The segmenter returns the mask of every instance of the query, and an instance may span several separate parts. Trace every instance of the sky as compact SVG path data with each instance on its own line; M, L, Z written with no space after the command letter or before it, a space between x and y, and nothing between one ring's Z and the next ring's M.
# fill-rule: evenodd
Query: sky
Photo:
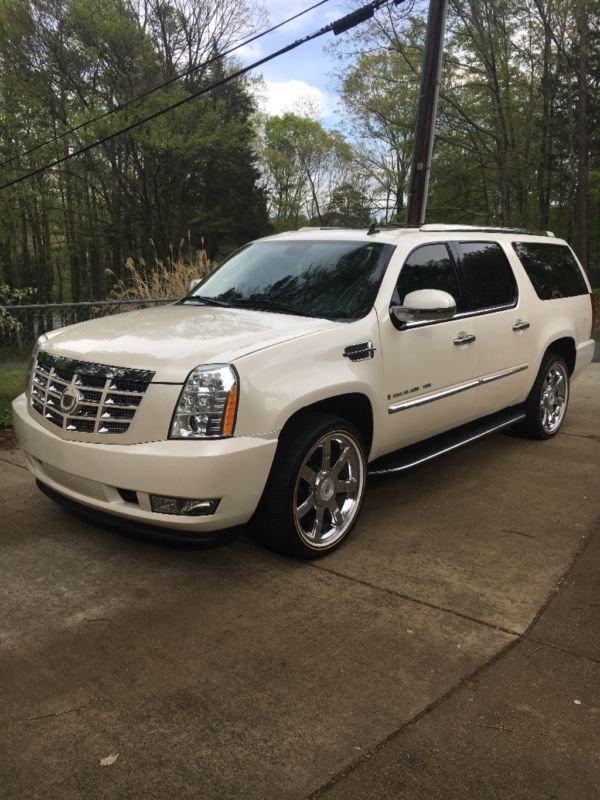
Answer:
M293 111L300 114L308 101L326 126L333 126L338 120L337 110L339 101L335 92L333 73L335 61L325 48L337 38L329 33L292 51L260 67L253 75L262 74L264 82L263 93L257 95L261 109L270 115ZM348 12L348 0L330 0L325 4L240 51L238 55L244 63L249 63L283 47L299 38L315 31ZM317 0L263 0L269 18L268 27L283 21L313 4Z

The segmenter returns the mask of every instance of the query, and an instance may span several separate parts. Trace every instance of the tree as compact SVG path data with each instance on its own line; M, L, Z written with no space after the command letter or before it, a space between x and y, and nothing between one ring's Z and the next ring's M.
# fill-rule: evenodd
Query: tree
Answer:
M598 192L591 176L598 173L600 147L598 143L600 54L599 5L596 0L451 0L445 46L428 215L430 221L500 224L553 230L574 240L585 263L600 251ZM385 218L402 218L408 160L412 151L413 124L423 39L423 5L415 4L406 11L390 9L353 36L350 47L340 44L341 67L339 73L342 96L352 122L351 130L361 145L355 149L379 191Z
M326 130L317 120L287 112L285 115L269 117L265 126L263 156L265 161L266 183L269 194L271 216L276 230L298 227L301 220L313 221L320 225L325 224L325 210L334 187L343 183L350 173L353 154L351 149L340 133Z
M212 258L219 250L229 250L268 231L265 195L260 186L252 97L246 82L239 79L124 136L120 136L83 155L0 194L0 276L11 284L39 286L39 299L101 297L106 291L105 267L120 275L127 256L149 262L153 246L163 254L191 229L197 243L204 236ZM6 180L33 166L68 154L73 148L91 142L224 76L234 65L220 61L207 66L202 62L222 52L235 39L253 30L260 17L260 6L245 0L213 0L193 5L180 0L134 3L129 0L109 0L99 5L92 0L0 0L0 161L8 160L0 176ZM120 112L97 121L64 139L62 132L109 110L170 78L183 69L194 69L194 73ZM23 160L16 156L41 142L49 143Z
M365 192L351 183L347 182L336 187L332 190L327 207L325 218L325 224L329 226L356 227L368 227L373 220L371 203Z

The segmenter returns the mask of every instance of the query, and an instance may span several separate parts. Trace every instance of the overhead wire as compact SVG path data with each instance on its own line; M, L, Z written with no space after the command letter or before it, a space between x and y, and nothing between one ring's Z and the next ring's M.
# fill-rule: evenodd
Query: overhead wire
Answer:
M239 41L228 49L198 64L151 88L139 95L123 102L52 137L0 162L0 168L31 154L42 148L55 143L86 127L114 114L120 112L134 104L140 102L155 93L175 83L255 42L261 38L279 29L332 0L319 0L319 1L288 18L246 39Z
M246 66L236 70L223 78L128 125L104 136L67 154L0 185L0 190L8 188L108 142L115 138L139 127L231 81L244 75L262 65L330 32L338 35L365 21L373 16L376 10L385 5L399 5L406 0L375 0L341 18L326 25L314 32L298 39L291 43Z

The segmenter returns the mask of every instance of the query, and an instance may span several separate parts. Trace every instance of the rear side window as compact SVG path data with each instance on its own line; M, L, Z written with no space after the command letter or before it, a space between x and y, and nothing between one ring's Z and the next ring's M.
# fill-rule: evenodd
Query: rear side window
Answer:
M410 292L422 289L433 289L445 291L452 295L458 306L459 300L459 290L457 276L447 248L444 244L432 244L419 247L410 254L402 268L397 285L397 289L394 301L403 304L405 296Z
M513 246L539 298L545 300L576 296L588 293L588 289L578 264L569 248L565 245L546 243L514 242Z
M466 289L465 306L465 311L475 311L489 308L511 306L515 304L518 296L516 281L508 260L501 247L496 242L458 242L456 246L458 251L461 269Z

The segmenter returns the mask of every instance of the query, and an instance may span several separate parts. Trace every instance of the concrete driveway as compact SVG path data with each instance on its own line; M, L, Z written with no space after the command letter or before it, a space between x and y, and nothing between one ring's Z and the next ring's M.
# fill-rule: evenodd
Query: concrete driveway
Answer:
M4 798L316 798L596 798L600 792L600 581L591 575L600 562L600 546L592 540L600 515L600 365L593 365L574 387L568 419L561 435L546 444L498 434L398 478L372 479L360 524L341 552L315 563L297 563L261 550L241 537L223 548L184 550L134 540L79 520L38 493L18 451L0 451L0 795Z

